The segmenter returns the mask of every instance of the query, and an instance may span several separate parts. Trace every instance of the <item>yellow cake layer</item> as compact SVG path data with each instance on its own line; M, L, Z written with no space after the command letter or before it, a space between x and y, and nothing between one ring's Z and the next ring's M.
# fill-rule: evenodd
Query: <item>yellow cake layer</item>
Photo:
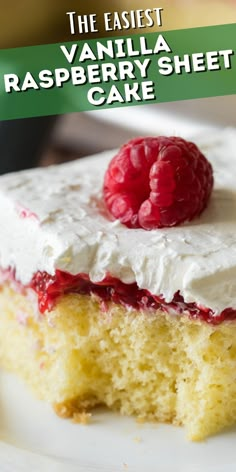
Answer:
M201 322L189 320L187 316L169 316L159 311L146 313L133 310L128 312L122 307L111 303L107 312L103 314L96 299L88 296L72 294L62 297L53 311L47 315L35 315L35 305L30 298L22 295L5 286L0 292L0 364L5 368L15 372L26 380L39 397L54 405L59 413L66 416L86 406L91 407L97 404L104 404L126 415L134 415L141 418L186 425L189 439L200 440L236 422L236 322L227 322L215 327ZM74 405L70 412L68 405Z

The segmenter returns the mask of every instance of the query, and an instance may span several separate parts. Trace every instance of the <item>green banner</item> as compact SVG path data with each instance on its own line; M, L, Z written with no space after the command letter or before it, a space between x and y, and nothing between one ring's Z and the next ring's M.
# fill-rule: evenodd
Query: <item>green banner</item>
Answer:
M60 114L71 112L182 100L188 99L236 94L236 59L235 52L236 24L209 27L135 35L65 43L4 50L0 50L0 119L4 120L36 116Z

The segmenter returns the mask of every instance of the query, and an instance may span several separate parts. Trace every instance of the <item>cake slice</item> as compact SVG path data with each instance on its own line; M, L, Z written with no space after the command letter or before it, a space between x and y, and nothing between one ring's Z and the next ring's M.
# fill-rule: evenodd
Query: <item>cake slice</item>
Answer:
M105 405L126 415L133 415L142 420L150 420L185 425L190 439L200 440L236 422L236 243L235 239L236 225L235 213L236 203L236 130L226 130L216 137L201 139L200 146L213 166L215 183L211 200L201 216L175 227L156 228L150 231L137 227L127 227L109 214L102 193L104 177L113 154L109 152L63 165L6 175L0 178L0 271L0 365L22 377L39 397L52 404L58 414L63 417L71 417L76 421L85 422L91 409L97 405Z

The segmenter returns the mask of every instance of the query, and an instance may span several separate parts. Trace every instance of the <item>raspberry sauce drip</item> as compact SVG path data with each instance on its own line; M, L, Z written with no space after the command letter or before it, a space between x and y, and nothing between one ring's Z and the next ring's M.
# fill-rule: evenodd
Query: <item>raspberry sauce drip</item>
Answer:
M106 302L111 302L139 310L143 309L152 311L158 309L171 314L172 310L180 314L185 314L192 319L198 319L214 325L219 324L226 320L236 320L236 310L228 307L217 316L210 308L200 307L195 303L186 303L179 291L175 294L172 302L167 303L162 296L156 296L151 294L146 290L139 288L136 283L128 284L123 283L118 279L108 275L103 281L96 283L91 282L88 275L84 274L72 275L63 271L57 270L53 277L45 272L37 272L34 276L29 286L37 293L38 297L39 309L41 313L52 310L59 296L70 293L76 293L86 295L95 295L101 303L102 307L106 306Z

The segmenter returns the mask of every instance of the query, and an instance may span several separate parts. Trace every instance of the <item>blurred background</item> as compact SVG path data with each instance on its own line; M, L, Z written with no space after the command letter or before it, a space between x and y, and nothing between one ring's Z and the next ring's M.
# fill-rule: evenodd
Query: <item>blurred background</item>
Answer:
M77 0L59 0L55 1L41 0L39 3L31 0L0 0L0 48L15 47L73 40L69 31L69 22L65 12L76 11L79 15L96 13L98 17L99 32L97 36L103 36L116 33L107 33L104 31L102 18L103 12L161 7L164 9L163 18L163 30L188 28L202 26L232 23L236 23L236 0L150 0L146 1L142 0L114 0L111 2L107 0L86 0L86 2L80 2ZM93 33L90 37L97 37ZM155 28L149 28L151 32ZM117 33L122 35L122 31ZM136 29L132 32L138 32Z
M86 156L103 150L117 147L135 135L150 134L180 134L190 138L196 133L206 131L216 127L220 129L225 126L236 126L236 95L223 97L135 107L70 114L57 117L34 118L0 123L0 174L37 165L47 165ZM236 0L165 0L144 2L144 0L116 0L112 2L89 0L82 2L67 0L58 0L54 3L44 0L37 2L30 0L0 0L0 48L7 48L84 39L127 33L123 31L109 33L104 31L102 17L103 12L163 7L163 30L178 29L230 23L236 23ZM76 11L79 15L97 13L98 17L99 33L91 35L70 36L67 11ZM132 33L140 33L139 29ZM128 30L129 36L133 30ZM155 27L148 30L154 31Z

